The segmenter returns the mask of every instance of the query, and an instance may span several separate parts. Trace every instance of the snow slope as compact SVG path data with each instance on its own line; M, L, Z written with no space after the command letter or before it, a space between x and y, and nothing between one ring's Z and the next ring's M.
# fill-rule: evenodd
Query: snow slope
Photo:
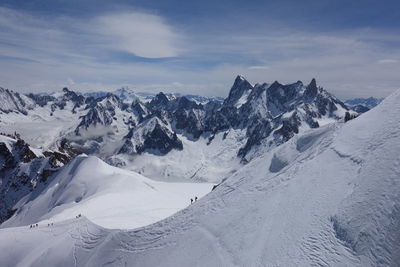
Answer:
M155 180L168 181L195 181L217 183L229 176L242 166L240 160L237 156L237 151L245 142L244 134L242 130L232 130L223 133L219 133L214 136L213 142L209 143L208 138L201 137L197 140L191 140L180 134L178 135L183 144L184 150L171 150L168 154L161 156L150 153L144 153L133 158L123 154L115 155L111 158L115 162L126 162L123 168L137 172L145 176Z
M228 178L213 191L201 200L171 217L149 226L134 230L106 230L94 225L85 218L62 222L52 228L40 227L35 229L19 228L0 229L0 266L41 266L45 265L60 266L174 266L399 266L400 236L400 119L400 90L387 98L376 108L347 123L330 124L302 135L297 135L281 146L255 159Z
M51 106L38 107L33 111L26 115L19 113L10 113L5 115L3 114L0 119L0 126L3 132L10 134L16 132L21 134L22 138L35 147L40 147L44 149L53 149L57 146L55 144L68 133L74 130L79 125L79 116L81 116L87 111L81 110L83 109L78 110L76 115L72 116L71 111L73 107L72 103L67 103L66 107L62 109L51 110Z
M35 223L44 224L74 218L79 214L83 214L92 221L107 228L134 228L150 224L169 216L190 204L190 198L201 197L211 191L213 184L175 183L165 183L153 181L133 172L127 171L108 165L96 157L78 156L60 172L42 192L33 192L20 200L14 208L18 208L16 214L0 226L3 227L27 225Z

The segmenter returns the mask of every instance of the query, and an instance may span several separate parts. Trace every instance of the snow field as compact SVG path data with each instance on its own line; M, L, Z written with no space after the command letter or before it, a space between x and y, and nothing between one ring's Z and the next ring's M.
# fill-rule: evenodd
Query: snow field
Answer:
M190 205L190 199L196 196L200 198L211 191L213 184L205 183L174 183L156 182L133 172L123 170L113 167L94 157L79 156L57 175L44 191L38 196L31 194L23 198L16 206L21 208L16 215L0 226L4 227L28 225L35 223L44 224L63 221L68 219L75 218L78 214L82 214L95 223L107 228L131 229L147 225L165 218Z

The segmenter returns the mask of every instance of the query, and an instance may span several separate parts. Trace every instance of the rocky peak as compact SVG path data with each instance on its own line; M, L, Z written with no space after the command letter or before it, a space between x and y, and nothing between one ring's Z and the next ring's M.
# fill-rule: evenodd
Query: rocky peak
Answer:
M308 84L304 93L304 96L305 100L310 100L314 98L317 94L318 93L318 89L315 78L313 78L309 84L309 86Z
M294 107L300 101L299 97L301 93L301 89L303 84L301 82L297 82L292 84L283 85L276 81L267 89L267 107L273 116L276 116L280 114L288 111Z
M227 99L224 101L224 105L229 106L237 104L237 103L245 93L249 94L253 87L245 78L239 75L235 79L234 83L231 88Z
M296 82L296 83L284 85L276 81L267 89L267 94L271 96L276 96L282 98L291 98L297 95L301 88L303 84L301 81Z
M8 113L11 112L17 112L21 113L25 115L27 114L27 109L30 109L34 107L34 104L32 100L24 95L20 95L20 94L11 90L0 87L0 112Z
M74 104L73 106L72 113L76 113L76 109L80 107L85 104L85 100L86 100L84 96L73 91L68 89L69 88L65 87L61 90L63 94L55 99L51 105L51 109L53 113L57 108L61 109L64 109L68 102L72 102Z
M149 105L153 107L164 107L168 104L169 100L166 95L162 92L160 92L150 101Z
M27 97L31 98L36 104L42 107L43 107L48 104L48 103L56 100L57 99L53 96L49 95L43 95L30 93L30 94L27 95Z
M81 116L81 120L78 126L75 130L75 135L80 135L80 131L83 129L87 130L89 127L99 125L107 126L112 124L114 117L116 113L116 109L122 109L123 105L122 101L115 95L109 92L107 95L101 98L97 99L93 102L85 116Z
M85 97L81 95L79 95L75 92L71 90L70 90L66 87L65 86L62 90L64 94L63 96L63 100L67 100L65 101L71 100L76 103L84 104Z
M178 97L170 102L169 109L172 109L172 111L182 110L201 109L204 107L200 104L198 104L194 101L190 100L184 96L180 96L182 97Z
M130 109L136 117L139 123L143 121L146 116L148 115L148 111L146 107L139 99L134 99L136 100L133 100L131 105L130 108Z
M359 98L349 99L344 102L349 106L349 107L357 112L364 112L373 108L379 104L383 99L384 98L378 98L370 97L368 98ZM357 109L361 111L359 111L355 110Z
M120 148L119 153L126 154L140 154L146 151L151 153L160 154L165 154L174 149L182 150L183 146L181 140L177 137L176 133L171 130L170 126L157 117L154 117L143 122L140 126L136 128L132 128L129 132L124 138L125 140L124 145Z
M108 108L110 109L114 109L117 107L121 108L122 104L122 102L119 97L112 93L107 93L107 94L102 101L98 102L104 105Z
M1 179L0 194L0 223L6 220L13 215L14 211L12 208L17 202L17 201L37 187L41 184L47 183L50 176L80 152L71 149L66 141L62 141L58 151L40 151L40 149L32 149L18 134L12 135L8 135L0 133L0 175Z

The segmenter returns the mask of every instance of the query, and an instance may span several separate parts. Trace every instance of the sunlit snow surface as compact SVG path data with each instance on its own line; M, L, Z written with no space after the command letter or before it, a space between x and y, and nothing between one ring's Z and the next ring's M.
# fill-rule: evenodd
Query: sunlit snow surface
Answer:
M41 226L32 230L25 226L0 229L0 266L211 266L398 266L400 261L400 93L399 90L374 109L347 123L330 124L302 135L296 136L286 143L254 160L239 170L209 194L189 207L168 218L150 226L134 230L107 230L97 226L84 217L56 223L53 227ZM40 196L30 205L38 205Z
M61 110L57 108L53 113L50 106L40 107L39 106L35 108L34 112L32 111L26 115L11 112L7 114L1 114L0 126L3 131L11 134L15 132L19 133L24 140L33 147L41 147L45 149L53 149L56 141L63 137L68 133L74 130L79 124L78 118L86 112L83 110L78 110L78 114L74 114L71 117L71 111L73 107L72 103L68 102L65 108Z
M183 143L184 150L171 150L167 155L160 156L149 153L144 153L132 159L129 155L115 155L114 158L127 162L124 168L138 172L151 179L165 181L196 181L218 183L225 178L229 176L242 166L236 152L245 144L245 131L232 129L225 133L216 134L212 142L210 144L207 138L201 137L197 140L193 141L183 136L179 136Z
M15 207L23 206L16 215L0 226L2 227L28 225L35 223L43 225L74 218L80 213L95 223L108 228L122 228L131 229L147 225L165 218L186 207L191 203L190 199L196 196L199 198L211 191L213 185L205 183L173 183L157 182L144 177L136 173L113 167L94 157L79 156L60 172L47 188L37 196L31 194L23 198Z

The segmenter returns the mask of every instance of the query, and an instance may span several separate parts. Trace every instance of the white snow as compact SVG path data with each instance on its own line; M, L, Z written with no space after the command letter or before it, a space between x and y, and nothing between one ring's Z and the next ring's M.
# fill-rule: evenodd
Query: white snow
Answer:
M4 143L9 151L11 152L12 151L12 147L15 142L16 142L15 139L8 137L9 136L0 135L0 143Z
M44 149L53 149L57 140L58 140L66 134L74 130L79 123L79 117L88 111L77 110L78 114L71 114L72 106L70 102L63 110L57 109L53 112L53 114L50 106L41 107L37 107L26 115L18 113L0 114L0 126L3 131L10 134L16 132L20 134L22 139L32 146L35 147L40 147Z
M235 104L236 109L237 108L241 108L240 107L247 102L248 97L250 94L252 90L250 90L252 89L248 90L244 92L243 93L241 97L239 98Z
M397 91L376 108L347 123L331 124L295 137L283 145L257 158L236 172L205 197L169 218L143 228L127 231L107 230L93 224L85 218L74 219L57 223L52 227L42 226L33 229L14 227L0 230L0 266L102 266L106 265L147 266L398 266L400 259L400 154L400 91ZM65 188L56 199L66 203L75 197L76 190ZM84 187L88 196L98 187ZM99 174L105 171L101 163L97 167ZM39 205L40 195L30 206ZM91 172L82 167L82 171L78 168L75 172ZM88 182L82 177L77 182ZM102 179L108 186L112 184ZM89 162L98 160L88 158Z
M213 185L204 183L171 183L155 182L136 173L113 167L94 157L79 156L61 171L41 194L37 198L34 194L26 195L15 207L22 207L17 214L0 226L4 227L26 225L37 223L43 225L52 222L57 222L73 218L79 214L83 214L92 221L104 227L111 228L135 228L153 223L169 216L186 207L190 204L190 198L201 197L210 192Z
M112 158L123 162L126 164L123 168L140 173L145 176L156 180L169 181L201 181L205 182L218 183L229 176L242 166L236 152L245 144L245 131L231 129L223 139L224 133L220 133L216 135L212 142L208 144L208 138L201 137L195 141L190 140L182 135L178 135L179 139L183 141L183 150L172 150L167 154L160 157L150 153L144 153L139 156L131 158L125 155L116 155Z

